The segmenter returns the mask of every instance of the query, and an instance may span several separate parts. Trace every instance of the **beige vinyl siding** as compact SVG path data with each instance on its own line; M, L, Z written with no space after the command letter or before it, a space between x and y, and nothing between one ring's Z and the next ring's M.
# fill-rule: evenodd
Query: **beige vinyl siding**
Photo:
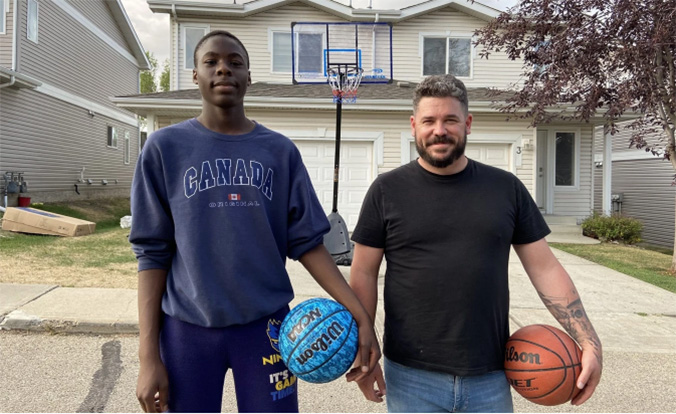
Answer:
M573 216L579 218L584 218L590 215L592 210L591 196L592 192L592 142L593 128L590 126L584 126L579 129L580 135L576 138L580 139L579 152L579 156L576 160L579 172L579 182L575 189L570 189L559 187L554 187L554 204L553 211L554 215ZM546 129L566 131L572 131L571 127L567 127L547 126Z
M469 15L460 12L450 7L448 7L428 14L396 24L393 29L393 43L394 79L415 82L419 82L423 79L422 72L421 34L445 34L449 31L451 36L459 36L470 35L477 29L484 26L486 22ZM522 71L522 63L509 60L504 53L492 53L489 60L478 57L480 47L474 47L472 68L473 76L469 78L461 78L468 88L479 87L504 87L518 80Z
M13 29L13 2L17 0L4 0L9 3L8 12L4 15L6 16L5 23L5 30L4 34L0 34L0 66L13 69L12 66L12 59L13 49L12 47L14 30Z
M240 38L250 54L252 81L291 83L291 74L271 74L270 29L290 29L291 21L340 22L345 20L300 3L296 3L241 19L234 18L213 20L201 19L180 19L181 30L179 35L178 62L174 56L173 67L179 69L178 90L197 87L192 83L192 71L183 69L184 63L183 27L193 25L208 25L211 30L228 30ZM422 80L422 57L420 53L420 33L445 33L470 35L478 28L484 26L485 22L449 7L421 17L408 20L393 26L393 43L394 79L415 82ZM479 59L477 48L473 56L473 78L462 78L467 87L504 87L518 79L522 71L522 63L508 60L504 53L493 53L489 59ZM174 20L172 20L172 54L175 54L176 29Z
M0 142L0 163L3 171L24 171L30 194L34 201L49 199L51 194L60 193L65 197L76 196L74 184L78 184L82 196L91 191L102 191L128 193L138 152L138 131L136 127L107 118L99 114L92 118L81 108L63 102L32 90L7 88L1 90L3 103L0 107L0 117L2 121L2 138ZM107 125L112 125L118 129L118 149L106 148ZM124 131L130 132L132 163L124 165ZM84 179L90 178L96 182L92 185L78 183L81 168L85 166ZM110 183L105 187L100 184L103 178Z
M127 49L130 49L128 44L118 25L114 19L108 4L117 0L67 0L68 3L108 35L116 42Z
M270 29L287 29L290 33L292 21L329 22L340 22L344 20L332 15L300 3L290 5L281 7L270 11L259 13L244 19L230 18L223 18L216 20L192 20L180 19L181 28L179 38L181 42L178 49L179 89L197 88L192 82L192 70L184 70L184 27L194 25L208 25L211 31L218 30L227 30L239 38L246 47L250 57L252 81L292 83L292 74L272 74L272 58L269 47L270 37ZM175 42L176 30L172 27L172 35ZM172 44L172 55L176 49Z
M39 15L39 44L26 39L25 19L22 19L21 52L19 56L19 71L49 85L86 99L93 101L117 111L122 111L110 101L110 97L138 93L138 69L136 65L116 51L52 2L40 2ZM22 2L22 15L26 13L25 2Z
M402 133L410 133L410 112L384 112L362 111L345 104L342 112L341 137L347 137L352 133L383 133L382 164L378 165L378 174L397 168L401 165L402 144L401 139ZM331 140L335 139L336 114L334 110L324 110L320 111L304 110L300 111L272 109L268 110L254 109L247 109L247 116L273 130L286 131L323 131L318 136L326 136ZM533 136L533 129L528 129L526 123L516 123L504 125L502 116L496 115L486 115L475 119L472 130L475 134L484 137L490 137L492 133L529 137ZM534 151L525 151L522 158L522 166L516 168L517 174L532 194L534 189L533 168L533 161ZM159 117L158 122L161 128L182 121L183 119ZM472 141L472 134L467 138Z

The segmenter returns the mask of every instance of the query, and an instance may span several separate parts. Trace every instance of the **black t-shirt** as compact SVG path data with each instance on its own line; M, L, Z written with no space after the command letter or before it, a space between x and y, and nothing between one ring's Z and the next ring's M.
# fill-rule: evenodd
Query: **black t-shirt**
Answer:
M549 229L527 189L514 175L499 169L470 160L463 172L448 176L441 176L428 172L415 161L379 176L368 190L352 240L363 245L384 249L387 265L384 290L385 318L384 354L391 360L410 367L444 372L462 376L482 374L503 368L504 346L509 335L508 259L511 245L530 243L541 239L549 233Z

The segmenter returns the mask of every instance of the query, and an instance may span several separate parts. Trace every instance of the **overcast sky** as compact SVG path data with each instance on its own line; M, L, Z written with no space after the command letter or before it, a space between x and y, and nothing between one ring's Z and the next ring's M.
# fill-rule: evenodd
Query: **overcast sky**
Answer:
M164 60L169 58L169 14L163 13L153 13L149 8L146 0L121 0L140 40L145 50L152 52L158 61L160 71ZM398 9L424 2L419 0L352 0L352 7L357 8L365 8L372 4L373 9ZM505 9L516 4L517 0L478 0L478 2L501 9ZM336 0L340 3L348 5L350 0ZM241 4L252 0L239 0ZM231 2L234 0L223 0L223 2Z

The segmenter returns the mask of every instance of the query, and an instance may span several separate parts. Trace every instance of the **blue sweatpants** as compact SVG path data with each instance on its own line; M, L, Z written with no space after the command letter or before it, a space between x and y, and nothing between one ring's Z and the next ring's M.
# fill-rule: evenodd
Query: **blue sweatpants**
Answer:
M228 370L232 369L239 412L298 412L297 385L295 376L291 374L279 355L278 334L281 322L290 309L286 307L273 314L250 323L222 328L206 328L187 323L165 315L160 338L161 358L168 372L169 384L169 411L174 412L220 412L225 376Z

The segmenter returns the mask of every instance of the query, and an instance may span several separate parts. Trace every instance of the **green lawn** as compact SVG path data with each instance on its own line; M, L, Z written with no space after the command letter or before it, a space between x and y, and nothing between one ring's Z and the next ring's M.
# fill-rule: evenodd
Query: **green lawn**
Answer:
M639 279L672 292L676 293L676 277L667 273L671 264L672 256L658 251L645 249L640 247L609 243L604 243L592 245L550 243L550 246L602 265Z

